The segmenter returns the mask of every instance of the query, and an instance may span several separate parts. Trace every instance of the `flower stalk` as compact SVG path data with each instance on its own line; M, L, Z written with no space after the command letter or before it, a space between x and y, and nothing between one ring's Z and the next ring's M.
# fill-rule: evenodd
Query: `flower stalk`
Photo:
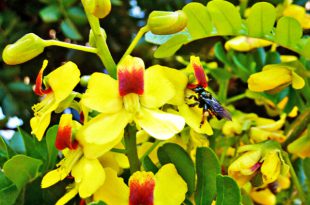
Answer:
M79 45L64 42L55 40L45 40L45 45L48 46L57 46L67 48L73 49L86 52L93 53L97 54L97 49L92 47L90 47Z
M132 125L128 124L125 130L124 140L125 144L126 153L129 161L130 167L130 171L132 175L135 172L140 170L140 162L138 156L136 142L136 129L135 125Z
M292 180L298 192L299 197L302 202L303 205L306 201L305 200L305 195L303 191L302 187L299 181L293 166L289 158L289 156L287 152L282 151L282 155L285 161L288 165L290 168L290 172Z
M91 28L93 32L96 43L97 50L97 54L106 68L110 76L116 79L116 65L113 59L106 42L104 37L102 33L100 28L100 24L99 19L91 14L85 9L85 11L85 12ZM84 8L85 8L85 4L84 6L83 4ZM84 3L83 0L82 3Z

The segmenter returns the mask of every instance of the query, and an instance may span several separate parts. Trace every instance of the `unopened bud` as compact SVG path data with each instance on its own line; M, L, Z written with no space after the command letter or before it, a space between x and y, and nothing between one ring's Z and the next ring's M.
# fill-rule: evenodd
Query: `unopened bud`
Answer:
M83 0L83 4L86 10L90 13L98 18L103 18L107 16L110 13L111 9L111 4L110 0Z
M154 11L150 13L147 24L149 28L152 33L160 35L171 34L176 33L183 30L187 25L187 17L186 15L183 11L179 10L174 12L162 11Z
M45 47L45 43L43 39L32 33L30 33L25 35L13 44L10 44L6 46L3 52L2 56L3 60L6 64L13 65L20 64L32 59L42 53Z
M96 39L92 30L90 30L89 37L89 45L92 47L96 47ZM105 30L102 28L100 28L101 32L102 37L103 35L104 40L106 40L107 36Z

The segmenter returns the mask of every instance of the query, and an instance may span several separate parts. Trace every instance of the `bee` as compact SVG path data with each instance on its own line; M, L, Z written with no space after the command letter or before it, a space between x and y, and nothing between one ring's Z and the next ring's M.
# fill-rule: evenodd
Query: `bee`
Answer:
M188 105L189 107L193 107L197 106L202 109L202 119L200 123L200 127L204 124L205 120L205 115L206 113L210 114L208 116L216 117L219 120L225 118L229 120L232 120L230 113L225 109L222 106L212 95L212 94L205 89L208 85L204 71L202 66L198 60L193 60L192 66L193 66L195 72L195 76L197 80L198 84L188 84L187 88L195 92L198 95L192 95L187 98L192 99L196 100L195 101L194 103Z
M214 116L219 120L223 118L225 118L229 120L231 120L231 116L229 112L223 108L219 102L214 98L210 92L206 91L203 87L198 85L197 87L192 89L199 96L192 95L188 98L190 99L194 99L196 102L192 104L189 104L189 107L199 106L198 107L203 109L202 118L201 122L200 123L200 128L204 123L205 117L205 113L208 112L210 116Z

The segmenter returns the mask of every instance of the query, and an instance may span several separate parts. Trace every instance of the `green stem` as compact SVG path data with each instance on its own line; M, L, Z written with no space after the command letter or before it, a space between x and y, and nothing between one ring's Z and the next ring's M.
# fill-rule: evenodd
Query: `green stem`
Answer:
M308 109L298 116L290 126L287 132L286 133L287 138L286 139L282 144L282 148L286 149L287 146L293 141L298 138L307 127L310 123L310 109Z
M106 68L110 76L116 79L116 65L114 61L107 45L106 42L105 38L102 33L101 30L99 19L91 14L85 9L85 12L91 28L94 35L94 37L96 44L97 50L97 54Z
M237 95L230 98L226 100L226 104L230 104L236 101L241 100L241 99L246 98L246 94L244 93Z
M124 139L125 144L126 152L129 162L130 166L130 171L132 175L135 172L140 170L140 163L137 152L136 139L136 127L133 125L128 124L126 128Z
M113 148L112 147L111 151L117 153L126 154L126 150L123 149Z
M48 46L56 46L68 48L77 50L93 53L97 54L95 53L97 53L97 49L92 47L90 47L79 45L68 43L60 41L54 40L45 40L45 45Z
M305 196L301 185L299 181L295 171L291 162L289 158L289 156L287 152L282 151L282 155L286 163L289 165L290 169L291 177L294 184L298 192L300 199L302 202L303 205L305 202Z
M150 30L149 29L147 25L141 28L140 29L134 39L129 46L119 62L120 62L128 55L130 55L134 48L135 48L139 41L146 32Z
M143 155L140 159L141 159L142 162L143 160L143 159L151 153L158 145L161 141L157 141L159 140L155 141L152 145Z
M228 88L229 80L228 80L224 79L226 80L222 80L220 81L219 94L218 92L218 97L220 101L224 102L226 101Z

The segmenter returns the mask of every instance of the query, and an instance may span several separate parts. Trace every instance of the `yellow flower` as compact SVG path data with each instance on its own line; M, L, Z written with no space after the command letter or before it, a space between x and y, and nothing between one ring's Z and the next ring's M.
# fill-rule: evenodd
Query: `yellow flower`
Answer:
M253 50L251 49L257 48L264 47L272 45L272 42L265 40L254 38L243 36L238 36L226 42L225 45L226 50L234 49L232 50L234 50L243 52Z
M268 91L273 93L281 90L291 84L294 89L300 89L304 87L305 83L304 79L294 72L292 67L291 67L284 65L280 65L277 64L273 65L268 65L264 67L262 71L251 75L249 79L248 80L248 86L251 91L259 92Z
M295 18L300 24L304 29L309 29L310 27L310 15L306 13L305 8L301 6L295 4L291 4L287 6L286 6L283 12L283 16L289 16Z
M276 196L268 189L255 189L250 192L250 194L251 198L257 203L261 204L262 205L275 205L276 203Z
M184 201L187 190L187 185L178 173L176 169L173 164L165 164L155 175L151 172L138 171L134 173L129 179L129 187L125 184L122 178L117 177L116 172L109 168L105 168L106 174L106 179L103 185L94 195L94 201L102 200L110 205L117 205L140 204L153 204L162 205L166 204L173 205L179 205Z
M287 174L289 168L282 158L280 151L279 144L272 141L268 141L263 143L252 145L246 145L239 148L238 151L240 153L245 152L229 166L228 171L229 175L236 179L236 180L240 186L244 185L249 180L256 176L260 177L261 174L260 184L256 184L255 186L261 186L266 185L273 182L277 180L280 174ZM260 175L256 174L260 173Z
M293 154L297 155L298 157L303 158L310 157L310 137L309 130L306 130L300 137L288 145L288 151Z
M271 119L265 118L261 118L259 117L255 120L256 126L250 128L250 138L256 142L261 142L269 139L277 141L281 143L286 139L286 137L281 129L281 128L284 124L286 119L286 114L282 114L279 120L275 121Z
M77 139L83 141L88 144L95 144L99 145L112 144L116 145L121 141L124 129L128 123L134 122L149 134L154 137L161 140L169 139L184 128L185 120L180 116L164 112L158 109L170 100L174 99L176 92L174 85L163 76L169 74L162 74L162 72L174 70L168 68L164 68L160 66L154 66L144 71L144 62L139 58L128 56L118 65L118 81L105 74L101 73L94 73L90 78L87 91L82 99L82 104L89 108L97 111L101 113L84 125L77 134ZM98 152L94 152L90 150L84 150L85 155L89 157L97 157L109 150L100 151L98 148Z
M34 111L34 117L30 120L30 124L32 129L32 133L36 136L38 140L41 140L47 127L49 125L52 112L57 109L58 105L69 96L72 92L74 88L78 83L80 79L80 72L77 66L72 62L68 62L53 71L44 78L44 82L47 90L43 90L41 87L43 80L42 78L44 69L46 68L48 62L45 60L41 69L38 75L36 82L35 93L42 96L45 95L44 99L39 103L34 105L32 108Z
M84 157L83 156L76 164L72 169L71 173L74 178L74 184L68 187L69 191L62 197L57 201L56 205L62 205L67 204L68 200L69 201L78 193L81 198L86 198L90 197L104 184L106 175L105 176L105 171L98 160L96 159L88 159Z
M197 103L196 101L192 100L187 100L182 104L178 106L179 112L185 119L186 123L193 129L197 132L209 135L213 135L213 131L209 123L205 118L202 108L201 108L197 106L191 106L188 104L192 104ZM195 96L196 94L195 92L190 89L193 88L198 85L204 87L202 88L206 88L208 84L206 76L201 63L199 57L191 56L190 61L190 68L191 72L194 71L195 75L195 79L197 82L197 84L191 83L187 84L187 89L185 89L185 96L187 99L191 96ZM203 124L200 123L203 121Z

